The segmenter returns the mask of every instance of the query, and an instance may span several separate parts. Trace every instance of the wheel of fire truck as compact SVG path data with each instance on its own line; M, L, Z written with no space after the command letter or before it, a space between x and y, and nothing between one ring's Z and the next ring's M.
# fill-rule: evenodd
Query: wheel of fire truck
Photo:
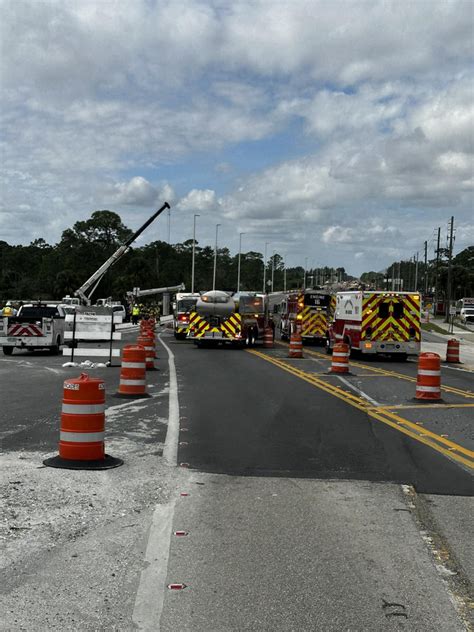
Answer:
M8 356L12 355L13 351L13 347L11 346L3 346L3 354Z
M175 339L179 340L183 340L186 339L186 333L179 333L175 332L174 335Z

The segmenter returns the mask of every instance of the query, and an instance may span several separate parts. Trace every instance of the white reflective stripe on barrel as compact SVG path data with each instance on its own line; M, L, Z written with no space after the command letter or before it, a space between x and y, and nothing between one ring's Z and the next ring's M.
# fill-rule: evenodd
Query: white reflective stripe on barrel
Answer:
M104 440L105 432L87 433L81 433L60 431L60 441L67 442L81 442L85 443L96 442L103 442Z
M344 363L336 362L338 363L334 363L337 368L342 367L348 367L349 365L348 363Z
M125 379L121 379L120 381L120 385L131 386L145 386L146 384L146 380L141 380Z
M434 386L430 386L418 385L417 383L416 389L417 391L424 392L433 392L440 393L440 387Z
M62 403L62 412L68 414L77 414L81 415L88 414L99 414L105 412L105 403L101 404L68 404Z
M333 357L342 357L347 358L349 354L345 352L334 352L333 350Z
M418 371L418 375L425 376L439 376L441 375L441 371L427 370L423 369L419 369Z
M124 362L122 361L121 367L124 368L133 368L144 369L145 367L145 363L137 362Z

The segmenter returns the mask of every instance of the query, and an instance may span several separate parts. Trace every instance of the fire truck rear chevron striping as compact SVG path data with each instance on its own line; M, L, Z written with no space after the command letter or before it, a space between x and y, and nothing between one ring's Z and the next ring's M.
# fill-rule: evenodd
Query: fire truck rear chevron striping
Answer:
M420 307L421 301L420 294L415 292L399 292L365 291L359 291L340 292L336 293L336 305L334 319L329 328L327 343L329 353L336 342L343 341L349 344L351 348L365 354L374 354L381 353L402 356L419 354L421 335L420 325L421 319Z
M333 304L331 295L326 292L307 289L300 292L291 292L282 300L280 310L281 319L280 322L280 334L282 339L288 339L290 335L298 329L300 332L303 340L325 341L327 337L328 323L333 310Z

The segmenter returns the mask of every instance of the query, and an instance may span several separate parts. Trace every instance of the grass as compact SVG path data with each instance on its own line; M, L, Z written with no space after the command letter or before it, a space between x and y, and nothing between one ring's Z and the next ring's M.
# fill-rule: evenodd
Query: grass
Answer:
M423 331L439 333L445 335L451 335L453 334L448 334L448 332L437 325L433 323L429 322L431 323L421 323L421 328Z

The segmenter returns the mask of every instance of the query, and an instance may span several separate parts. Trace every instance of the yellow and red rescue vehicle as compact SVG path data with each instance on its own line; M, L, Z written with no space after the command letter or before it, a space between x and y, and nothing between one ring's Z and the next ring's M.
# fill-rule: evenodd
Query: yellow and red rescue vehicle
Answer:
M178 292L175 298L175 302L173 306L173 323L174 335L176 339L182 339L186 338L191 314L194 312L197 301L200 298L200 294L196 293L190 293Z
M203 293L198 300L194 310L190 315L187 338L193 340L198 347L219 344L232 344L238 346L252 346L258 341L263 339L266 315L266 300L263 294L247 292L232 295L227 292L216 290Z
M335 342L346 342L352 350L365 354L389 354L404 359L409 355L418 355L420 351L421 331L421 298L418 292L357 291L337 292L334 318L328 329L327 350L330 354Z
M298 330L304 340L325 343L328 331L328 323L331 318L333 307L332 297L330 293L320 290L307 289L303 291L291 292L286 295L281 302L280 309L280 335L282 340L288 340L291 334Z

